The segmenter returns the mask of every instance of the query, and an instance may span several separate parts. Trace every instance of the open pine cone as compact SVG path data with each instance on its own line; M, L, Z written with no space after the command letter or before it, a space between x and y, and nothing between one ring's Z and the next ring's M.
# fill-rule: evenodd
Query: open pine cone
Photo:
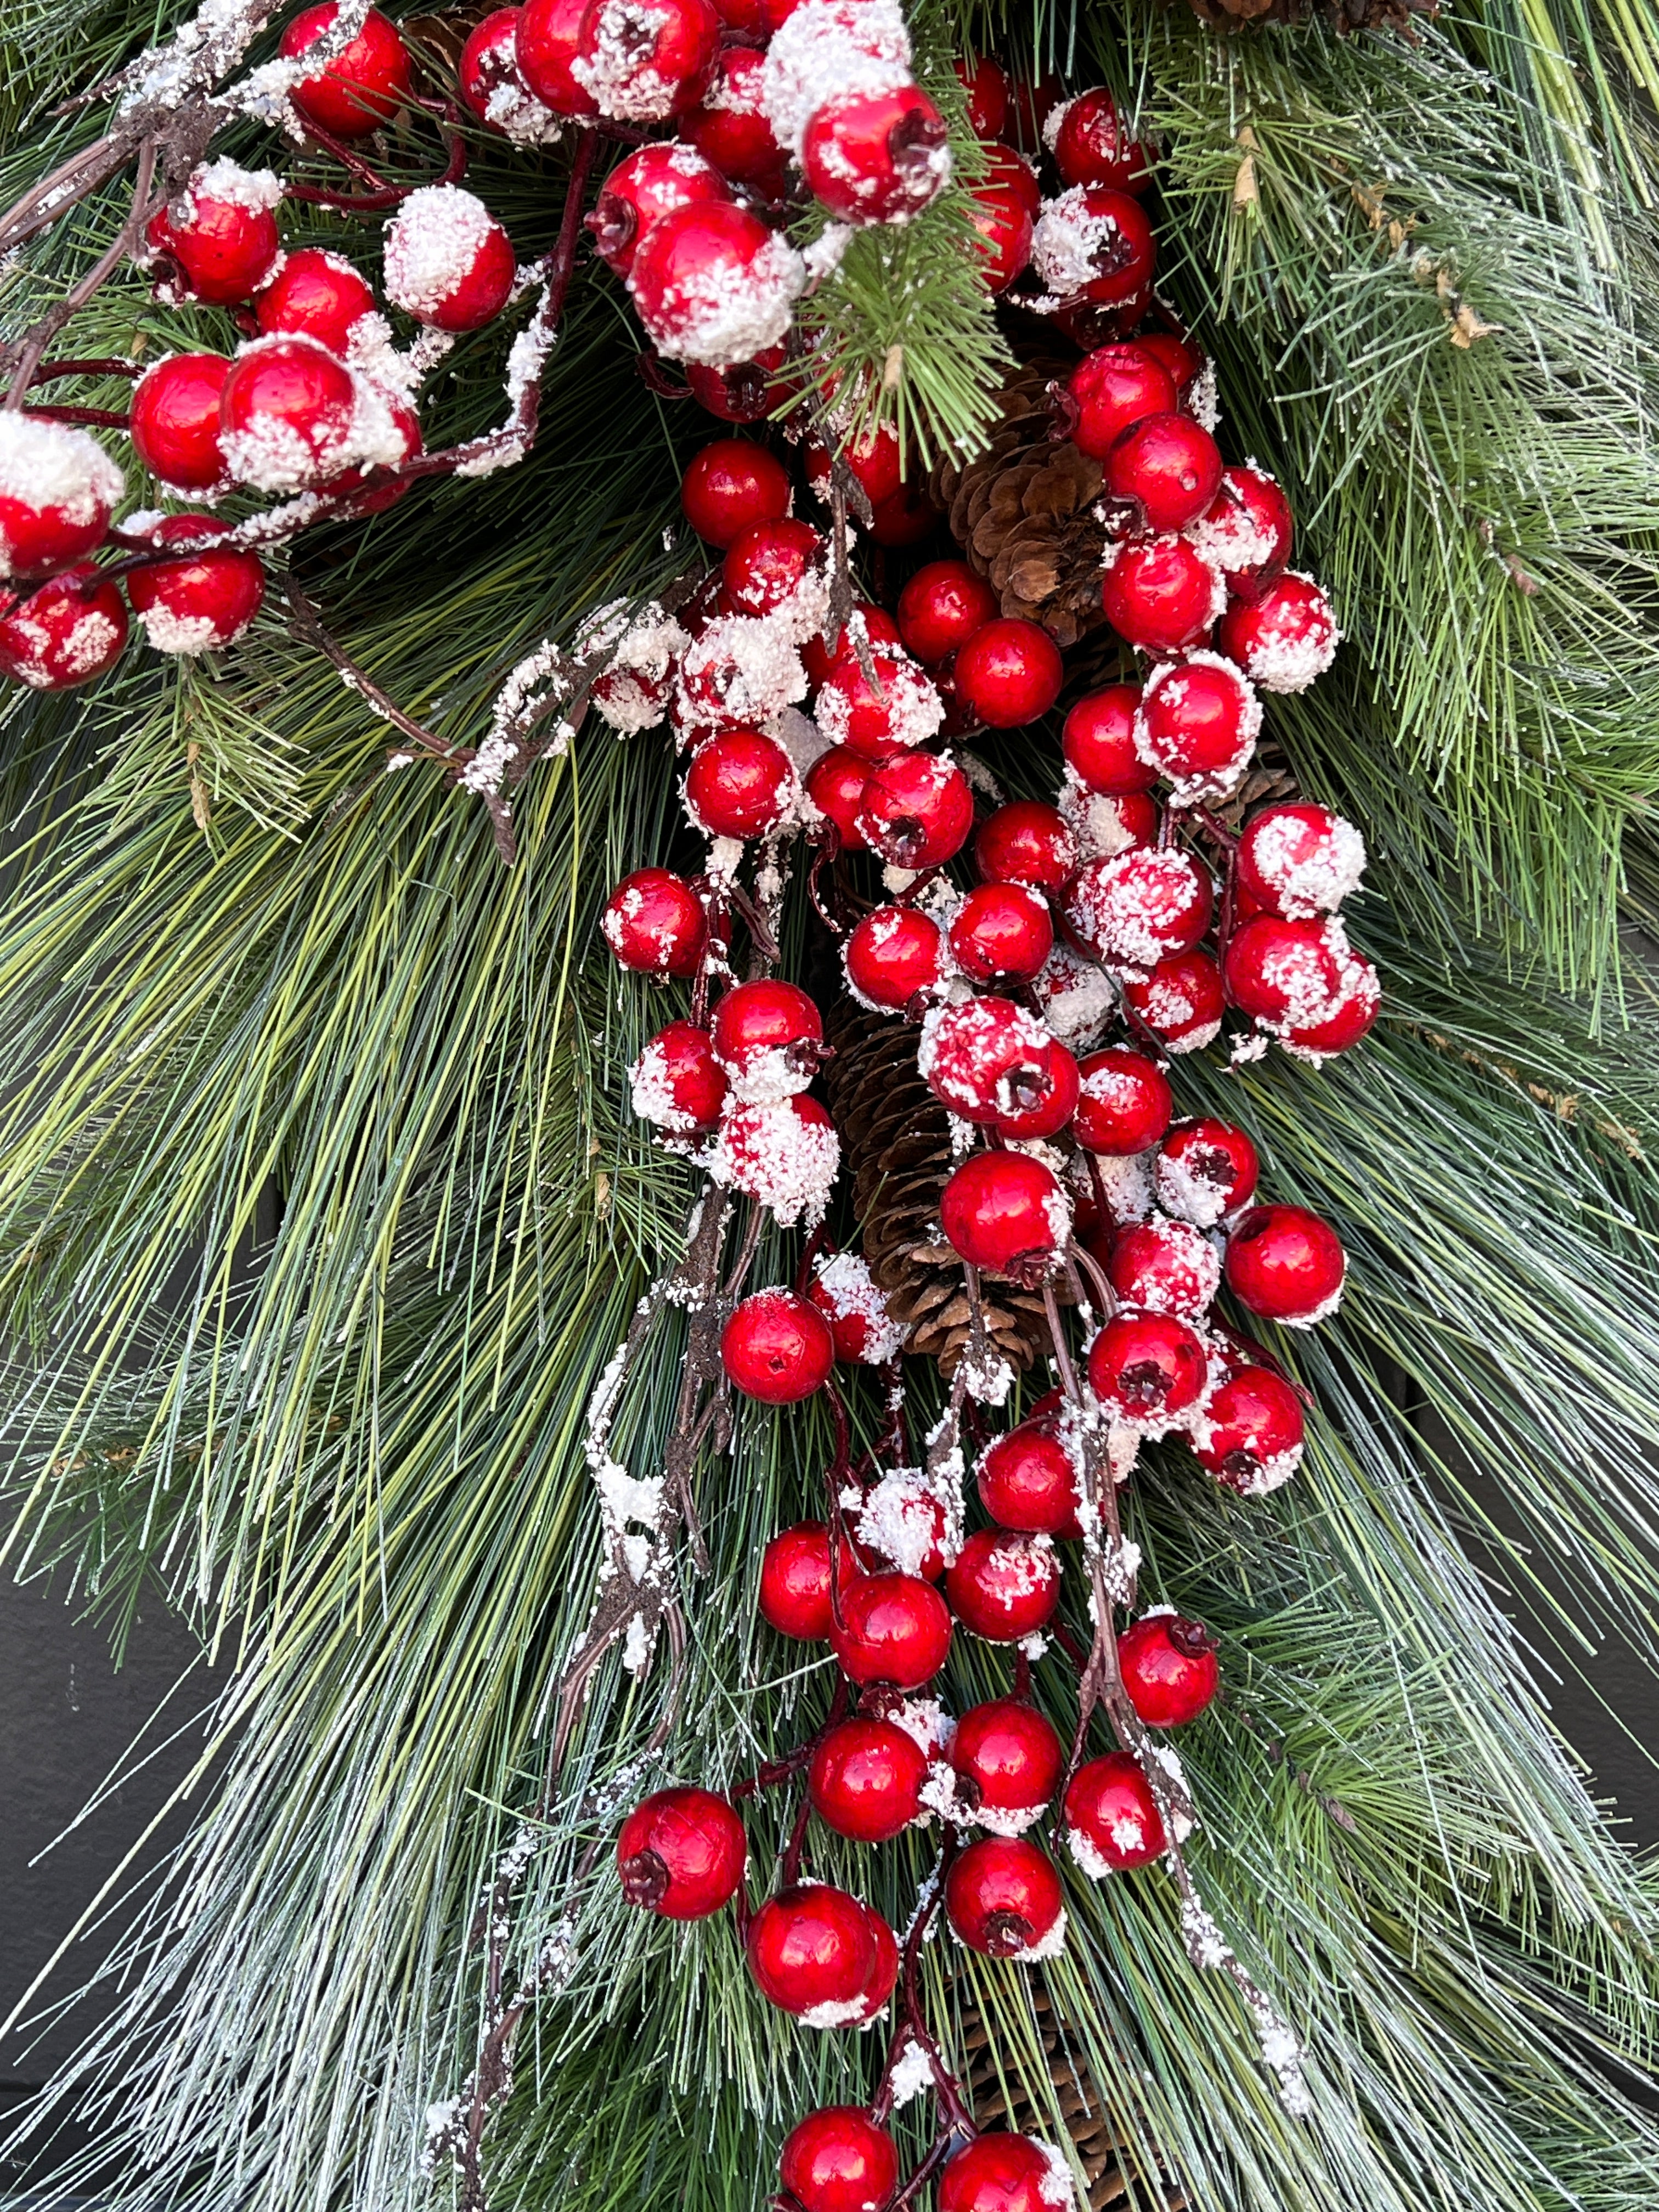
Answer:
M864 1010L845 997L836 1003L828 1026L836 1056L825 1066L824 1080L851 1173L853 1204L860 1225L863 1255L896 1322L907 1329L908 1351L934 1357L947 1376L954 1370L969 1338L969 1314L960 1259L943 1237L939 1218L939 1194L954 1165L947 1115L918 1071L915 1029ZM996 1352L1022 1373L1050 1346L1041 1296L988 1278L982 1281L981 1305L988 1331Z
M1219 29L1261 21L1297 24L1317 15L1340 33L1389 28L1413 37L1413 17L1436 15L1439 0L1188 0L1193 11L1200 20Z

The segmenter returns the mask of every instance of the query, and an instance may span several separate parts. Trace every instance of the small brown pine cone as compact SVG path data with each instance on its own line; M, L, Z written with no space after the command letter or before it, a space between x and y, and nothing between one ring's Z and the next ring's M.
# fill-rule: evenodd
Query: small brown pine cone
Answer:
M463 3L404 18L399 27L404 36L426 52L428 58L445 64L452 73L459 65L461 52L472 31L499 3L499 0L463 0Z
M1237 832L1251 812L1272 802L1296 800L1300 795L1295 774L1281 747L1273 738L1263 738L1235 792L1209 810L1229 829Z
M1203 21L1222 29L1263 20L1295 25L1316 15L1343 33L1363 30L1395 29L1410 40L1414 38L1413 16L1434 16L1438 11L1438 0L1188 0L1193 11Z

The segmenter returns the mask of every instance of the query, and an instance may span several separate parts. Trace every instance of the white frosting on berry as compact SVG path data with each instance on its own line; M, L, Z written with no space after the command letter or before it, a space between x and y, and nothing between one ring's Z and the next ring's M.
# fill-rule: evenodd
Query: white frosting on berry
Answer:
M911 82L911 44L902 13L894 0L803 0L772 36L761 76L761 100L774 135L785 151L799 159L807 125L814 113L830 99L851 94L872 94L897 90Z
M945 717L944 702L936 685L924 670L908 659L885 652L875 669L885 714L888 739L895 747L913 748L928 742L938 733ZM815 715L820 729L833 744L846 744L854 706L847 690L836 683L823 685L815 702Z
M284 195L285 182L270 169L246 170L228 158L222 158L197 167L189 180L185 197L191 203L207 202L236 206L252 213L268 212L275 209Z
M384 274L387 298L417 319L433 316L444 309L472 272L485 244L497 226L486 206L476 195L452 184L421 187L410 194L385 225Z
M1233 661L1206 649L1188 652L1179 662L1160 664L1148 678L1132 726L1135 752L1170 783L1172 802L1179 807L1225 796L1236 788L1255 750L1264 714L1261 699L1248 678ZM1206 769L1193 768L1182 758L1179 716L1192 684L1188 672L1198 666L1216 672L1237 703L1237 743L1229 759ZM1159 718L1160 726L1155 729L1148 714L1149 704ZM1170 715L1176 718L1173 730L1165 726Z
M842 2001L825 2001L797 2015L802 2025L809 2028L825 2030L864 2024L868 2017L867 2000L863 1996Z
M1125 820L1125 800L1118 796L1092 793L1068 764L1065 771L1057 799L1058 809L1076 838L1080 860L1111 857L1137 843L1136 835Z
M1120 229L1111 213L1091 210L1086 187L1075 185L1044 204L1033 231L1032 263L1046 290L1061 300L1075 296L1100 275L1103 257L1109 257Z
M646 4L646 0L600 0L583 18L581 45L589 51L577 52L570 64L571 75L593 100L600 113L613 118L641 122L660 120L671 113L681 82L654 66L661 32L672 22L671 11Z
M1248 660L1249 673L1263 690L1278 694L1293 694L1306 690L1331 666L1342 636L1322 591L1316 604L1310 605L1292 601L1261 609ZM1300 581L1312 586L1315 580L1303 572L1288 572Z
M854 1522L859 1540L880 1554L902 1573L918 1576L936 1544L949 1565L959 1552L963 1533L960 1490L949 1496L934 1487L921 1468L896 1469L884 1475L865 1496Z
M1143 1154L1121 1158L1098 1157L1093 1166L1113 1219L1119 1226L1146 1219L1153 1207L1153 1181L1150 1156Z
M1137 1007L1141 1018L1157 1036L1166 1051L1174 1055L1184 1054L1206 1047L1220 1032L1222 1023L1219 1014L1200 1020L1197 1004L1178 975L1153 975L1137 996Z
M631 1071L631 1101L635 1115L673 1135L686 1136L695 1133L697 1121L678 1105L674 1093L668 1055L660 1041L655 1038L647 1044ZM608 942L612 941L608 913L601 922Z
M179 611L159 598L137 611L149 643L155 650L179 656L190 657L228 644L239 632L225 634L210 616Z
M1232 1166L1218 1147L1207 1150L1164 1152L1156 1156L1155 1182L1158 1202L1171 1216L1201 1227L1214 1226L1225 1211L1235 1178ZM1218 1174L1206 1174L1201 1164L1206 1158L1222 1163Z
M840 1143L835 1129L826 1123L804 1120L787 1099L777 1104L739 1107L725 1117L707 1164L714 1181L737 1189L769 1208L780 1226L816 1225L823 1218L840 1165Z
M1060 2149L1041 2138L1030 2137L1033 2146L1045 2160L1045 2171L1038 2179L1037 2189L1040 2200L1055 2212L1075 2212L1077 2197L1071 2170Z
M1079 877L1068 896L1068 919L1105 964L1127 969L1150 970L1176 946L1200 894L1194 866L1177 851L1137 848L1119 854Z
M837 1320L856 1320L862 1330L863 1347L859 1356L866 1364L882 1364L897 1357L903 1348L906 1330L889 1315L886 1297L874 1279L866 1259L860 1254L846 1252L818 1256L813 1269L819 1292Z
M121 471L87 431L14 410L0 411L0 495L38 512L52 512L76 530L83 530L108 513L122 496L125 483ZM0 576L11 574L3 526L0 523Z
M801 256L781 233L772 233L741 264L732 257L719 258L678 278L646 321L660 354L720 369L750 362L784 337L791 325L794 303L805 285L806 270Z
M60 621L47 622L29 612L27 602L7 617L7 672L31 688L44 690L70 685L103 666L120 638L118 625L109 615L95 606L84 607L65 628Z
M1321 913L1333 913L1357 890L1367 860L1363 836L1355 825L1338 815L1328 816L1329 829L1316 831L1299 812L1272 811L1249 824L1244 835L1252 866L1273 892L1278 910L1289 919L1304 921Z
M684 650L678 692L685 720L693 723L721 720L762 725L806 696L807 676L787 624L772 617L737 615L717 617Z

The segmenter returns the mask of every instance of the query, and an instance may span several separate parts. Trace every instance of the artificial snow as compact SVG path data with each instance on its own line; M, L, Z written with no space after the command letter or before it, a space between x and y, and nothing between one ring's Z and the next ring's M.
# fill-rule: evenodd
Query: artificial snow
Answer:
M859 1357L867 1364L883 1364L896 1358L902 1351L906 1333L902 1326L894 1322L889 1313L886 1297L875 1281L866 1261L860 1255L845 1252L817 1257L813 1271L819 1291L837 1320L857 1319L863 1331L863 1347Z
M1044 204L1033 230L1031 263L1046 290L1062 301L1076 296L1101 275L1102 265L1109 261L1121 234L1111 213L1091 211L1086 187L1075 185Z
M933 2087L933 2064L921 2044L912 2038L906 2040L887 2077L892 2108L896 2111Z
M450 183L422 187L411 192L385 225L384 279L387 298L418 319L428 319L442 312L472 273L483 249L497 226L483 202L474 194Z
M877 672L886 720L886 741L896 749L910 749L929 743L941 729L945 715L944 700L927 672L908 659L884 651ZM833 745L848 744L855 703L840 683L831 682L820 688L815 704L817 723Z
M204 202L233 205L254 213L271 211L279 204L286 191L283 180L269 168L249 172L228 158L222 158L193 170L183 197L194 207Z
M776 1104L739 1107L725 1117L706 1165L715 1182L732 1188L770 1208L780 1227L815 1226L823 1218L840 1165L840 1139L831 1125L803 1120L790 1099Z
M0 411L0 497L35 511L59 515L69 526L83 531L106 516L123 495L125 482L120 469L86 431L15 410ZM0 577L12 574L3 520L0 519Z
M1308 688L1331 666L1342 635L1322 594L1320 606L1310 607L1291 601L1277 611L1270 605L1261 615L1255 643L1248 657L1248 673L1263 690L1279 695L1299 693ZM1315 580L1301 572L1286 572L1311 586Z
M569 64L571 75L593 100L600 113L614 119L637 122L659 121L671 115L682 81L654 66L663 32L673 20L669 10L644 4L644 0L600 0L584 15L579 48Z
M894 0L803 0L772 35L761 75L761 101L779 145L799 161L807 125L817 110L831 99L857 94L870 95L901 89L911 82L911 43L902 10Z
M749 362L784 337L791 325L794 303L805 286L807 270L800 255L781 234L774 233L750 255L727 251L666 285L647 322L651 335L662 356L721 369Z
M808 688L805 671L787 625L769 617L736 614L715 618L684 650L680 665L677 695L684 720L692 726L725 720L761 726L803 698Z
M1244 836L1251 865L1273 891L1278 910L1290 920L1309 920L1317 915L1333 913L1358 890L1367 861L1364 839L1355 824L1332 814L1328 831L1315 830L1301 814L1273 809L1250 824Z
M150 646L155 650L179 656L193 656L233 641L233 636L222 635L216 623L209 616L180 614L159 599L137 611Z
M1178 851L1138 848L1089 866L1076 878L1066 896L1066 919L1090 951L1109 967L1143 973L1152 969L1188 934L1188 925L1201 896L1201 879L1194 865Z

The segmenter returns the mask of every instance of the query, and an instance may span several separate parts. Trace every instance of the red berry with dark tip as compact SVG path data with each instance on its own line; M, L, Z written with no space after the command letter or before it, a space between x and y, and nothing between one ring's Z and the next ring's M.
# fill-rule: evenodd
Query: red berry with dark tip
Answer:
M1063 1904L1059 1875L1052 1863L1036 1845L1020 1838L990 1836L975 1842L957 1855L945 1878L945 1906L951 1928L965 1944L981 1954L996 1958L1015 1958L1030 1954L1052 1935L1062 1921Z
M1057 116L1050 116L1047 135L1059 173L1068 185L1103 185L1134 194L1145 190L1149 180L1146 147L1129 134L1109 91L1097 87L1066 102Z
M249 300L276 263L281 246L275 217L267 205L252 204L234 189L216 194L213 189L213 169L196 170L181 196L152 216L145 234L149 248L173 257L192 297L210 304L229 305Z
M1245 1366L1229 1376L1214 1393L1194 1431L1191 1443L1201 1464L1221 1482L1247 1498L1267 1494L1290 1479L1300 1464L1304 1442L1304 1414L1294 1388L1282 1377L1265 1368Z
M819 1740L809 1766L808 1788L813 1808L831 1829L854 1840L872 1844L890 1839L914 1822L922 1812L921 1792L927 1775L927 1759L913 1735L891 1722L859 1715L839 1723Z
M734 1808L721 1796L698 1788L672 1788L653 1794L630 1814L621 1829L617 1849L618 1869L627 1901L671 1919L684 1921L709 1917L730 1900L741 1884L746 1861L746 1841L742 1822Z
M905 1011L916 998L936 992L946 970L945 935L931 916L915 908L891 906L877 908L862 917L849 933L843 951L848 987L863 1003L895 1012Z
M966 842L972 827L973 802L967 780L947 757L912 750L874 769L866 783L857 826L870 848L892 865L916 871L938 866L953 858Z
M1096 1395L1115 1417L1128 1425L1161 1430L1173 1425L1200 1404L1208 1379L1208 1363L1202 1340L1187 1323L1171 1316L1121 1310L1109 1320L1096 1338L1088 1355L1088 1378Z
M734 1388L768 1405L792 1404L813 1395L826 1382L834 1364L833 1343L827 1322L807 1300L789 1291L776 1289L757 1292L741 1302L726 1322L720 1340L722 1364Z
M610 172L585 222L600 256L617 276L628 276L639 244L653 222L670 210L701 202L728 202L732 197L726 181L710 160L696 149L672 141L650 143L638 148Z
M1158 1612L1134 1622L1117 1638L1119 1667L1126 1691L1139 1718L1149 1727L1172 1728L1185 1725L1203 1711L1215 1698L1220 1683L1215 1639L1205 1626L1176 1613Z
M805 1088L822 1059L823 1018L811 996L783 978L763 978L734 986L719 1000L710 1025L714 1055L731 1078L738 1097L764 1103Z
M1163 1139L1154 1171L1158 1200L1167 1213L1207 1228L1248 1201L1255 1190L1260 1169L1256 1149L1245 1132L1211 1116L1177 1123Z
M1019 1141L1054 1137L1071 1123L1079 1094L1080 1078L1078 1063L1068 1048L1056 1041L1052 1043L1049 1059L1049 1076L1047 1093L1029 1104L1000 1111L995 1115L993 1126L1006 1140Z
M802 173L817 198L840 220L854 224L905 222L923 210L944 188L951 175L945 118L927 94L912 82L882 90L833 93L811 114L799 154Z

